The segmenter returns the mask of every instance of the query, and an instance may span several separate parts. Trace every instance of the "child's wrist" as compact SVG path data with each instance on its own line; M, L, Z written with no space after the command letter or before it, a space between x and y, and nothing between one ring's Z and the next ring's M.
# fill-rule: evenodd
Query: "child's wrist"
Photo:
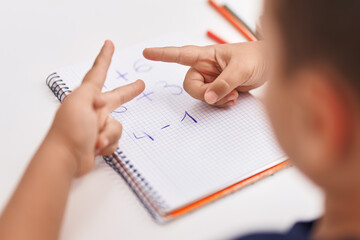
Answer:
M53 134L51 130L45 139L43 144L47 150L51 150L51 156L52 154L54 160L58 161L66 172L72 177L75 177L78 170L78 157L77 157L75 152L69 147L67 143L56 134Z

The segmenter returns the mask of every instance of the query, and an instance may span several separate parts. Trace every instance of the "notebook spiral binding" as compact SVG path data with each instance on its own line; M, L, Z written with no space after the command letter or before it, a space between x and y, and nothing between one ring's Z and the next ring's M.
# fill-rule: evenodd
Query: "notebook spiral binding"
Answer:
M108 156L104 157L105 162L123 177L123 178L128 184L132 190L138 197L154 218L159 221L162 222L161 218L159 218L160 214L158 210L165 211L169 208L166 203L154 188L150 184L133 165L124 153L118 148L112 156Z
M128 185L147 209L148 211L157 222L164 223L163 217L160 212L161 211L165 212L168 206L162 198L154 189L150 184L141 174L134 166L131 162L122 151L118 148L113 155L103 157L104 161L111 167L125 180ZM69 88L57 72L54 72L47 77L46 82L47 85L57 98L61 102L73 91Z
M47 77L46 82L46 83L50 89L58 99L61 103L72 91L66 85L64 81L61 78L56 72L54 72Z

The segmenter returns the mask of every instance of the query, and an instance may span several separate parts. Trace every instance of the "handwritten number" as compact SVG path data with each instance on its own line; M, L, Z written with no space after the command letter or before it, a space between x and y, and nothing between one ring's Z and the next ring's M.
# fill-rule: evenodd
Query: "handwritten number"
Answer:
M197 120L193 117L186 111L185 110L185 114L181 121L181 122L184 121L184 120L186 117L187 116L196 123L197 123Z
M120 106L120 107L113 111L113 113L123 113L127 111L127 108L124 106Z
M144 59L140 59L136 61L133 65L134 70L138 73L142 73L149 72L152 68L152 66L148 64L144 63L145 62Z
M148 133L142 132L144 135L140 136L137 136L134 132L133 135L135 138L135 139L139 139L148 138L152 140L150 141L154 141L154 138L147 134Z
M163 84L163 88L166 88L164 89L168 88L172 89L171 94L174 95L181 95L183 91L183 88L181 86L177 85L169 84L165 81L161 81L157 83L159 84Z

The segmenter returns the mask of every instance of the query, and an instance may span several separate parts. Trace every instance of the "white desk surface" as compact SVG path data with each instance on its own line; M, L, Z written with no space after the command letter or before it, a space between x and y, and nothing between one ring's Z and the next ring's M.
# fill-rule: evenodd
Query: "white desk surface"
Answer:
M233 41L243 41L242 37L209 6L205 0L147 0L104 0L100 1L88 0L36 0L30 1L20 0L18 1L3 1L0 5L0 67L1 71L0 104L0 209L2 209L13 191L32 155L44 136L50 125L56 109L59 104L45 84L45 77L55 68L89 60L95 57L105 39L112 39L118 48L126 47L132 44L144 41L165 33L177 31L196 39L201 44L213 44L205 36L205 32L208 28L222 34L224 38ZM284 170L255 184L200 209L166 225L157 225L121 178L115 172L100 161L91 173L75 181L72 187L65 215L60 239L221 239L258 230L285 230L296 221L311 219L319 216L322 211L322 194L301 175L295 168Z

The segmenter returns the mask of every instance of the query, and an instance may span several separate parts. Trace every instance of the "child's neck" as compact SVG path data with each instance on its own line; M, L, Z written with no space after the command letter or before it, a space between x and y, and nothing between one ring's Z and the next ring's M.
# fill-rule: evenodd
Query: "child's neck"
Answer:
M335 194L333 195L329 194L326 196L325 207L325 212L322 218L320 219L315 227L314 236L315 239L332 239L349 238L353 238L360 239L360 209L359 205L360 201L360 195L357 188L353 193L346 194L345 196L341 194Z

